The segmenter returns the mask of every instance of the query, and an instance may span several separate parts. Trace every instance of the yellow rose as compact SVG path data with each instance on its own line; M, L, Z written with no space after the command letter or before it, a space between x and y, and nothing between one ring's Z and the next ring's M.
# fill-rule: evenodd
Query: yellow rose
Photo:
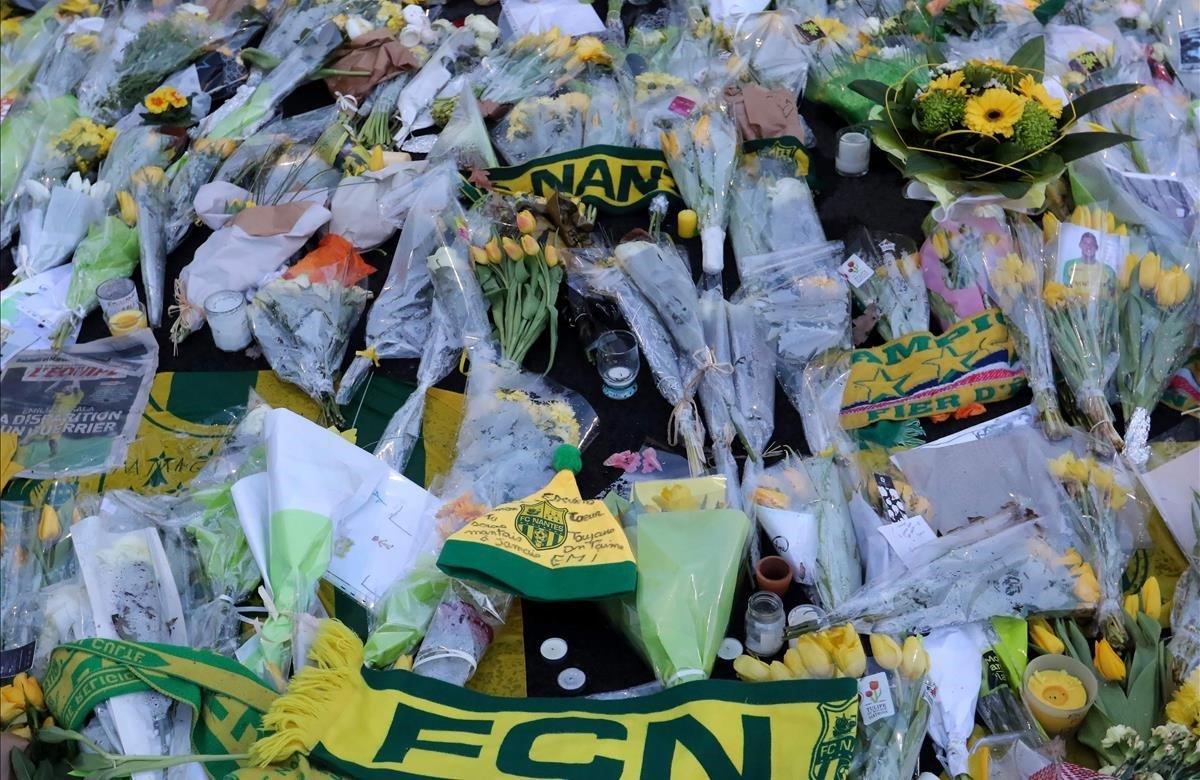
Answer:
M1112 647L1107 639L1100 639L1096 644L1093 662L1096 669L1104 680L1111 682L1123 682L1126 676L1126 668L1124 662Z
M869 639L872 655L878 665L887 670L894 670L900 666L902 659L902 653L900 645L891 637L884 634L871 634Z
M1063 642L1051 628L1045 618L1034 618L1029 620L1029 641L1047 654L1060 654L1064 652L1065 646Z
M1152 619L1157 621L1161 619L1163 608L1160 586L1155 576L1149 576L1140 590L1140 594L1143 612Z

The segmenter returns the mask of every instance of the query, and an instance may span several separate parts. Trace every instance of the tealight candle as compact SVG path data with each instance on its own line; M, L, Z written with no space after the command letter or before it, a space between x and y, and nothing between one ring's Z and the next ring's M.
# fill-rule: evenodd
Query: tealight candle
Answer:
M1097 681L1087 666L1072 658L1062 655L1043 655L1030 662L1023 676L1022 697L1039 724L1052 736L1075 729L1080 725L1094 701L1097 690Z
M697 213L691 209L685 209L680 211L677 217L677 230L678 236L682 239L690 239L696 237L697 233L698 219Z
M869 137L862 131L850 129L844 129L838 135L838 144L835 165L837 171L841 176L854 177L862 176L868 173L871 142Z

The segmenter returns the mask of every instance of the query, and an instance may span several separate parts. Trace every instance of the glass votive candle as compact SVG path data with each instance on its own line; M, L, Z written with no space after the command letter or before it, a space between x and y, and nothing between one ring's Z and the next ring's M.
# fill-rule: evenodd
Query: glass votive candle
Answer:
M854 128L846 128L838 132L838 143L835 164L836 170L840 175L848 177L860 177L868 173L871 147L871 140L865 130Z
M213 293L205 299L204 306L207 323L211 331L214 342L219 349L228 352L236 352L248 347L252 339L251 331L246 309L245 297L240 291L226 290Z
M112 335L116 336L125 335L144 328L148 326L146 315L140 303L134 282L127 278L109 279L97 286L96 295L104 318Z
M769 657L775 655L782 647L784 642L785 616L783 602L778 595L769 591L758 591L751 595L748 601L745 616L745 648L751 654L760 657Z
M596 365L603 382L603 392L607 397L620 400L631 397L636 391L636 381L640 368L640 355L637 341L633 334L627 331L613 330L601 334L593 345Z

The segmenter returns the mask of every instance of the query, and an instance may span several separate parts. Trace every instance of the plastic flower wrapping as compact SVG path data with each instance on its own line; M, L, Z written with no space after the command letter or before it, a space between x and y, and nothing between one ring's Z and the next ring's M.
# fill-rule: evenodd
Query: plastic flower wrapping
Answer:
M926 328L929 321L929 297L916 248L910 240L902 236L873 233L863 230L855 235L847 247L847 260L841 271L845 275L854 296L864 310L878 318L876 327L884 340L891 340Z
M821 243L826 238L815 209L812 196L799 161L761 152L757 154L742 156L735 171L731 189L729 233L740 270L742 259Z

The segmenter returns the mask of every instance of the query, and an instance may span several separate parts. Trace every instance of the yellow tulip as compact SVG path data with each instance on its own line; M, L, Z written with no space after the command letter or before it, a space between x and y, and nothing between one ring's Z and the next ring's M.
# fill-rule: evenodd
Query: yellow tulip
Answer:
M711 135L711 119L710 115L706 113L701 116L697 121L693 131L693 136L694 142L698 145L704 145L708 143Z
M541 248L536 240L532 235L524 235L521 239L521 247L527 257L535 257L540 253Z
M129 192L123 190L118 192L116 196L119 208L119 215L122 221L127 225L131 227L136 226L138 213L137 205L132 196Z
M1128 289L1132 274L1138 263L1138 258L1136 254L1131 253L1127 255L1124 263L1119 272L1118 277L1119 285L1121 289Z
M769 679L773 681L784 680L790 680L794 678L787 666L779 661L772 661L768 668L769 675Z
M1077 577L1074 588L1074 593L1081 602L1088 604L1094 604L1099 601L1100 589L1098 581L1090 564L1086 563L1076 569Z
M837 648L833 654L836 666L842 672L843 676L854 678L862 677L866 670L866 657L860 640L855 634L855 641L850 645Z
M1043 290L1043 297L1046 304L1052 308L1056 308L1061 306L1069 301L1070 293L1066 286L1061 283L1052 281L1046 284Z
M560 260L558 251L554 245L548 244L544 249L546 265L551 268L555 267L559 264Z
M905 679L916 680L928 673L929 667L929 658L920 636L910 635L904 641L902 648L900 670Z
M1096 488L1103 491L1111 491L1118 487L1116 484L1115 477L1112 471L1094 460L1089 458L1086 462L1088 469L1088 481Z
M808 675L799 652L794 648L790 648L784 653L783 662L788 668L794 677L802 679Z
M1029 621L1029 639L1036 647L1049 654L1060 654L1064 652L1065 646L1063 642L1051 628L1045 618L1034 618Z
M1155 253L1151 252L1146 254L1139 265L1138 272L1139 284L1145 290L1154 290L1161 274L1161 262L1159 257Z
M0 687L0 701L18 709L20 711L24 711L26 704L26 699L21 688L14 683Z
M484 248L472 246L469 249L470 259L477 265L488 265L489 263L487 252Z
M44 504L42 508L37 530L37 534L40 541L44 544L50 544L57 540L62 534L62 526L57 512L50 504Z
M902 653L900 645L890 636L883 634L870 634L869 642L874 660L881 667L886 670L894 670L900 666L902 659Z
M770 679L770 668L761 661L748 655L743 654L734 660L733 665L735 671L740 678L747 681L756 682L765 681Z
M1060 225L1060 221L1052 212L1046 212L1043 217L1042 227L1044 243L1048 244L1057 240Z
M1106 639L1100 639L1096 644L1093 662L1096 669L1104 680L1111 682L1119 682L1124 681L1126 674L1126 668L1123 661Z
M1076 206L1071 217L1071 222L1086 228L1090 228L1091 226L1090 212L1086 207Z
M523 234L532 234L536 228L536 219L529 210L521 210L516 216L516 225L519 231Z
M1118 511L1122 509L1128 501L1128 494L1117 485L1107 496L1109 508L1114 511Z
M1111 212L1104 212L1105 221L1104 222L1104 228L1108 233L1114 233L1117 225L1115 215Z
M367 164L368 170L375 172L379 171L386 167L383 149L382 145L375 145L371 150L367 160Z
M6 726L23 713L24 708L13 703L8 698L4 698L0 700L0 726Z
M796 650L802 661L808 676L812 678L823 679L834 677L834 665L828 652L823 648L810 636L804 636L797 640Z
M673 131L660 132L660 147L665 156L669 158L674 157L678 157L679 153L679 146Z
M15 676L12 684L21 691L27 704L28 705L40 710L45 709L45 705L43 693L39 683L35 678L25 673L20 673Z
M502 239L502 245L505 253L512 261L521 261L524 257L524 252L521 245L507 236Z
M498 264L502 258L501 248L499 242L494 238L485 244L484 248L490 264Z
M1082 557L1078 551L1074 547L1068 548L1067 552L1058 560L1058 562L1070 568L1073 568L1082 565L1083 561Z
M1140 591L1142 607L1142 611L1150 618L1157 621L1161 619L1162 611L1162 598L1159 584L1155 576L1151 576L1146 579Z
M1139 609L1139 598L1137 594L1127 594L1123 601L1123 610L1129 617L1136 620Z

